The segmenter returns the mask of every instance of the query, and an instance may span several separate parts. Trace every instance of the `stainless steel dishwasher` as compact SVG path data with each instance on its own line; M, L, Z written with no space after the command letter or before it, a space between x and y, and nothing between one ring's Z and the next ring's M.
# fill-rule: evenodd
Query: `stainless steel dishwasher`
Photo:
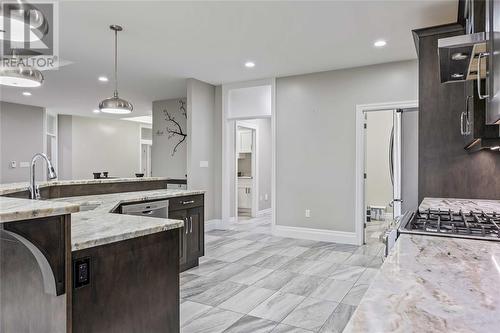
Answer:
M134 204L123 205L121 208L122 210L122 214L144 216L151 217L164 218L168 218L168 214L169 200L160 200L162 201L157 201Z

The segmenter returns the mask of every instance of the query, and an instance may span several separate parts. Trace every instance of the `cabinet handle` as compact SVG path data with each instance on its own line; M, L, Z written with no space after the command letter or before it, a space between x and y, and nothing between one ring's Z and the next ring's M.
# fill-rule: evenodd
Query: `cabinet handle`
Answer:
M188 232L188 227L187 222L188 224L188 220L186 217L184 220L185 222L185 226L184 224L185 229L185 233L187 236Z
M193 224L192 220L192 216L189 217L190 221L190 233L192 233L192 228Z
M192 204L196 202L193 200L189 200L191 201L182 201L181 203L184 205L188 204Z
M481 60L484 56L488 56L490 54L487 52L482 52L478 54L477 69L477 90L479 99L484 99L489 97L489 95L488 94L482 95L481 92L481 79L480 74L481 64Z

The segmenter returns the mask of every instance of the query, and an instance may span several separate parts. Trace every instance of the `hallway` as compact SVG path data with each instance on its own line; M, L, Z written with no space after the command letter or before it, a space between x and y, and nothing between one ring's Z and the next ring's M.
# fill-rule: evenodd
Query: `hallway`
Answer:
M372 236L367 228L368 245L360 246L277 237L271 235L271 215L257 218L240 220L225 230L214 230L206 232L206 244L205 257L201 258L199 266L181 274L181 332L188 333L246 332L250 333L271 332L292 332L296 333L319 332L341 332L346 324L382 263L383 245L379 240L380 228L371 228L377 233Z

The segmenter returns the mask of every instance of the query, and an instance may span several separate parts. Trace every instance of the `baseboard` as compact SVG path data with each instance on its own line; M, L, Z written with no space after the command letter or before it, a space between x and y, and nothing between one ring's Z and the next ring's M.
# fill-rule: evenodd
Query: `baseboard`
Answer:
M266 215L273 213L272 212L271 208L269 208L267 209L261 210L256 213L256 217L260 217Z
M328 230L297 227L284 226L280 225L275 225L273 228L273 235L283 237L304 239L316 241L320 241L340 243L357 245L357 238L355 232L348 232Z

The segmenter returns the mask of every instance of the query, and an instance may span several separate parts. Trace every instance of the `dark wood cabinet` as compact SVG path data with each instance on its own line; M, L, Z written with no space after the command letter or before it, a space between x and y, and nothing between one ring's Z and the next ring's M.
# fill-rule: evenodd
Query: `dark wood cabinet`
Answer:
M181 231L179 248L180 254L180 270L183 271L199 265L199 257L204 255L204 195L196 195L194 196L187 196L170 199L169 204L169 218L183 220L184 222L184 227Z

